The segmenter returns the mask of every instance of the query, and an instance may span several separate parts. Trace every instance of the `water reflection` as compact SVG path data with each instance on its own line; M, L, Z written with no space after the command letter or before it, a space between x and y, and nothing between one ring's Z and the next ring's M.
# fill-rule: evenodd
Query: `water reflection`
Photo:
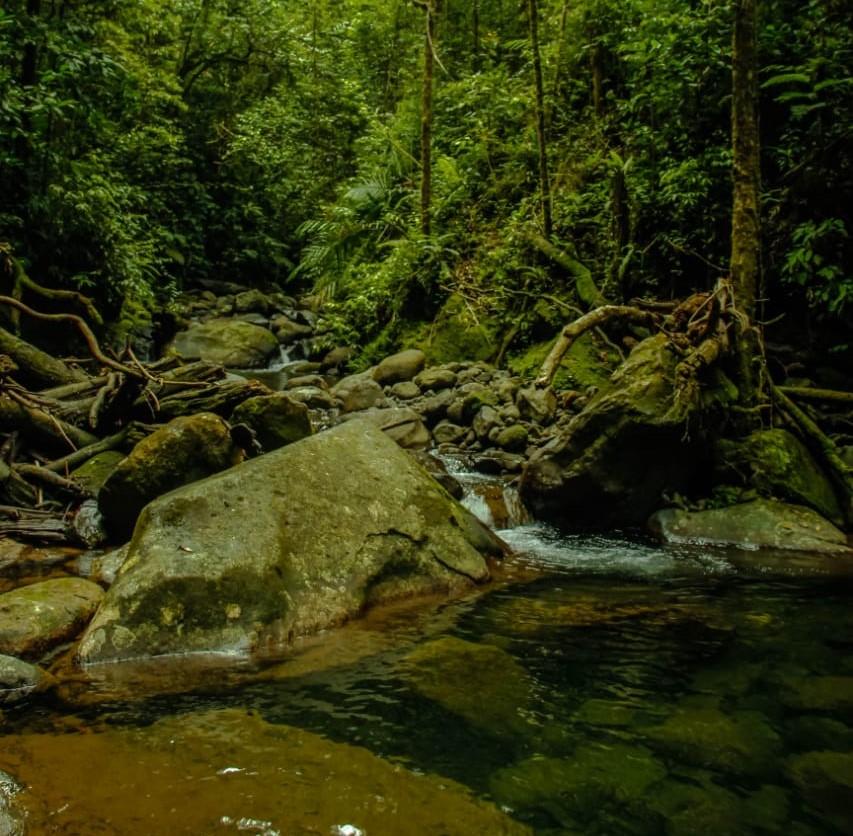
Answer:
M853 625L850 567L829 558L663 548L635 536L565 537L543 526L527 525L500 533L518 552L492 586L461 600L402 605L297 644L286 658L237 663L230 659L160 662L128 679L127 667L112 665L64 687L60 700L24 714L6 714L0 769L27 789L14 797L26 809L31 832L42 833L330 833L351 826L367 835L408 833L662 834L791 832L797 836L849 833L853 828L848 806L853 782Z

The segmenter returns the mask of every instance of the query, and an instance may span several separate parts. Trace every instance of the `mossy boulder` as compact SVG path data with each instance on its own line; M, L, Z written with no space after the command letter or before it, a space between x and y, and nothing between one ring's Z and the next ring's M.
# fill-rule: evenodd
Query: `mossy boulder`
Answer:
M249 398L237 406L231 416L231 425L245 423L253 430L263 451L268 452L311 435L313 430L308 407L283 392Z
M470 307L460 295L452 293L432 322L419 324L405 333L400 334L399 343L420 350L424 353L428 366L454 362L471 362L491 360L497 352L500 344L500 329L497 321L485 314L474 314Z
M424 368L426 360L425 354L420 349L407 349L385 358L371 370L372 379L383 386L403 381L412 381Z
M279 351L279 341L271 331L264 327L244 321L228 318L218 318L202 323L194 323L187 330L177 334L169 347L168 351L188 360L203 360L232 368L255 368L265 366L271 357Z
M196 652L249 652L285 646L292 638L338 625L378 604L420 594L458 593L490 578L485 552L501 554L502 544L467 510L449 496L417 462L369 422L354 420L243 463L207 479L183 487L148 504L140 516L123 566L80 644L79 658L88 663Z
M221 471L231 465L234 449L228 425L222 418L211 413L198 413L193 415L176 418L138 443L131 452L111 473L101 488L97 499L110 531L117 537L129 537L141 509L153 499L173 489Z
M404 680L421 695L437 702L445 708L463 717L470 723L496 736L523 733L527 725L522 714L528 704L531 684L526 673L512 657L498 647L466 641L455 637L447 636L422 644L404 658L400 670Z
M97 584L81 578L58 578L32 584L0 595L0 654L35 660L54 648L76 637L91 618L103 597L104 592Z
M798 439L785 429L773 428L755 432L741 440L720 440L715 447L715 469L718 481L728 484L740 484L756 488L763 495L785 500L794 504L808 506L836 524L843 524L843 515L833 490L824 473L817 465L808 450Z
M666 508L655 513L648 522L650 529L668 543L779 549L842 555L852 553L846 544L847 538L842 532L810 508L769 500L755 500L728 507L698 511L690 511L674 508Z
M604 385L616 368L620 359L617 352L593 333L587 332L577 339L568 350L555 374L553 384L556 389L575 389L584 391L592 387L598 388ZM511 353L508 359L508 366L516 374L528 380L536 378L553 345L553 340L534 343L518 353Z
M563 526L603 527L640 525L661 504L665 493L688 491L707 468L708 446L701 429L716 409L737 395L736 389L718 373L693 401L677 400L674 389L675 368L681 358L662 333L643 341L587 404L553 440L533 454L523 472L519 488L523 500L535 516ZM684 431L689 422L690 434Z

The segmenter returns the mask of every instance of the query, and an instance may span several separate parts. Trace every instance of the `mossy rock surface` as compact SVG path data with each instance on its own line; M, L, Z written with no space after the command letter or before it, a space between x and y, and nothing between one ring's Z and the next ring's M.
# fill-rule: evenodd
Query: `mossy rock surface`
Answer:
M306 405L293 399L283 392L249 398L238 405L231 416L231 424L245 423L254 431L263 451L268 452L311 435L313 431L309 411Z
M786 773L818 817L831 824L842 833L853 833L853 807L850 802L853 797L853 752L814 751L796 755L788 759L786 766Z
M421 695L440 704L448 710L460 715L472 724L496 736L523 733L527 726L521 714L528 702L530 681L526 673L511 656L496 646L485 644L479 644L448 636L420 645L405 658L401 667L403 678Z
M715 708L685 705L680 707L661 725L650 727L644 731L645 740L653 749L682 764L740 776L766 776L775 772L777 758L781 748L779 737L759 712L738 712L727 714Z
M79 578L59 578L40 582L0 595L0 654L29 659L37 659L52 649L74 638L83 629L95 612L104 595L103 589L93 582Z
M755 488L763 494L810 507L837 524L843 523L841 510L831 485L802 442L785 429L774 428L755 432L741 440L720 440L716 446L716 469L720 482L741 483Z
M124 564L80 644L79 655L84 662L112 661L191 652L247 653L286 645L292 638L335 626L378 604L419 595L459 593L491 577L483 551L499 555L501 544L398 445L367 421L353 420L171 492L146 506L139 519Z
M452 294L432 322L411 324L399 334L395 342L405 348L421 350L425 354L426 365L430 366L454 362L492 361L499 348L501 340L499 322L485 314L474 314L460 295Z
M617 366L620 360L618 353L593 333L587 332L575 341L567 352L556 372L553 383L554 389L569 389L586 390L592 387L598 388L606 382ZM545 360L553 346L553 341L536 343L519 352L511 352L508 359L508 367L516 374L527 380L532 380L537 377Z

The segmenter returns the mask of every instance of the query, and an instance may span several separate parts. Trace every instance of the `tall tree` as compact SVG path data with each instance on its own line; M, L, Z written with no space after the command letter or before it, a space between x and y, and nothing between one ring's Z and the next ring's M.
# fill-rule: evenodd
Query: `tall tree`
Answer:
M550 238L552 233L552 214L550 181L547 156L546 125L542 66L538 30L539 13L537 0L528 0L528 22L534 73L535 95L535 110L538 157L540 195L542 215L542 229L546 238Z
M758 117L757 52L757 0L735 0L735 14L732 57L732 105L733 203L730 271L737 304L743 313L751 319L754 315L759 284L760 260L760 147Z
M421 175L420 204L420 220L421 232L426 236L431 235L432 217L432 142L433 96L435 54L435 18L438 11L439 0L415 0L415 4L423 8L425 17L422 98L420 153Z

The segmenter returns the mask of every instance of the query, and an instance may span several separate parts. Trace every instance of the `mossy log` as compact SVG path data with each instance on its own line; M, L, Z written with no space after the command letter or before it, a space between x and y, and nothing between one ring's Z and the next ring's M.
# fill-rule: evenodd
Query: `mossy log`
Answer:
M260 382L250 380L248 381L233 381L208 386L203 389L191 389L167 396L159 401L157 415L160 420L167 421L177 417L204 412L209 412L228 417L235 407L250 397L272 394L272 390Z
M17 431L36 449L45 448L51 451L67 451L95 443L98 439L95 435L59 419L40 408L26 404L20 399L13 397L9 392L0 396L0 431L7 433Z
M0 352L12 358L19 370L17 375L23 383L33 388L54 387L72 384L84 384L89 380L88 375L82 370L53 357L0 327Z

